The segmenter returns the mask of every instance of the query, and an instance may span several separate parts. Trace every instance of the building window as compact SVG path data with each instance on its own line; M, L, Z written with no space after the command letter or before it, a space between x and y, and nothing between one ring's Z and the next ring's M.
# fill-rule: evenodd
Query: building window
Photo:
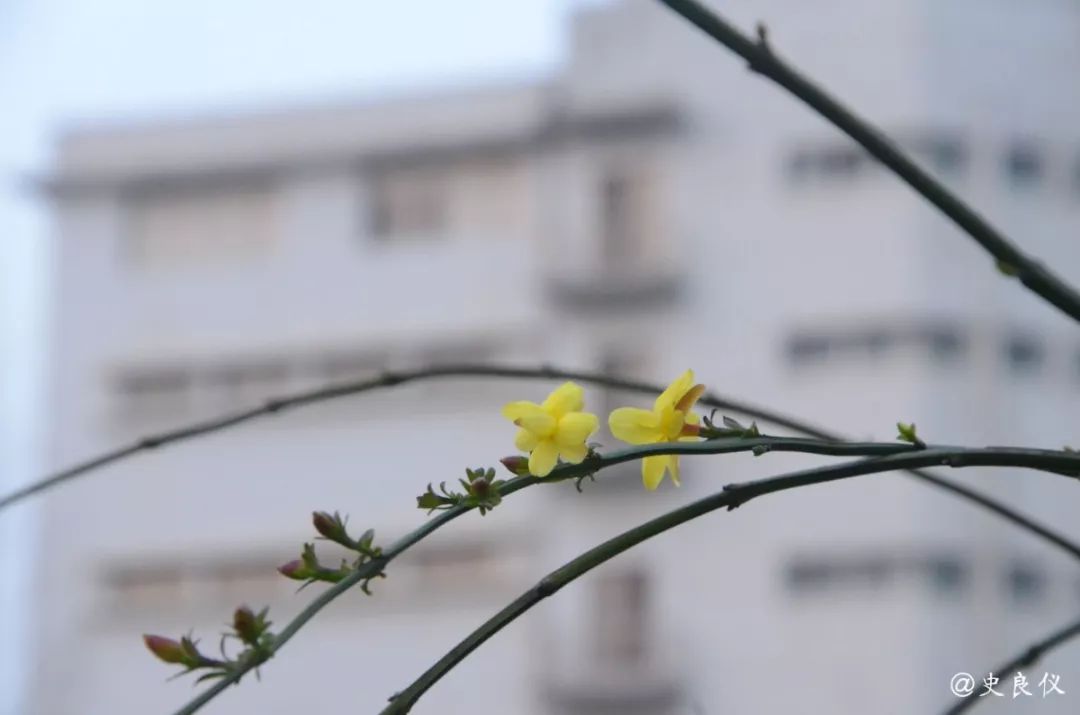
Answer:
M639 570L605 571L596 578L593 594L592 625L594 636L594 649L597 660L604 665L630 668L641 665L646 659L648 650L649 608L648 582L646 574Z
M945 555L935 555L927 558L923 564L928 581L937 592L943 594L955 594L964 590L970 582L971 577L969 564L957 557Z
M878 591L913 581L931 587L934 592L941 595L955 595L967 588L971 580L971 568L968 562L953 554L937 553L908 555L896 553L831 554L797 556L785 566L783 581L787 591L800 595L828 594L858 589Z
M858 146L848 144L797 148L789 156L785 165L789 180L793 183L803 183L810 180L826 181L849 180L864 172L870 165L869 156Z
M1044 170L1042 156L1038 149L1033 145L1025 143L1017 143L1009 147L1005 157L1005 170L1012 184L1016 186L1027 186L1037 183L1041 180Z
M371 179L370 208L370 230L373 237L379 240L411 238L431 238L445 233L448 228L448 201L449 181L445 173L427 167L419 168L404 168L382 169L375 172Z
M807 180L811 175L813 170L813 158L808 152L800 150L793 153L786 159L786 173L790 182L796 184L800 184Z
M938 362L950 362L961 357L966 348L966 341L964 335L957 330L946 326L927 326L918 330L917 341L925 345L933 359Z
M348 381L371 378L387 367L388 360L386 355L378 352L349 350L338 350L324 355L317 359L316 373L320 378L330 382Z
M824 335L803 334L789 337L786 350L788 361L793 364L800 365L823 362L829 357L830 349L830 338Z
M269 360L260 362L227 364L208 368L202 372L200 381L202 387L227 402L232 403L266 398L287 381L289 376L289 366L287 362L276 360Z
M895 577L898 565L895 560L887 556L868 555L870 556L852 556L835 558L821 557L798 558L789 564L784 580L790 590L805 592L823 592L830 590L863 587L876 589L880 588Z
M866 156L860 148L846 147L835 147L820 151L818 162L819 173L825 177L850 178L856 175L866 164Z
M1006 570L1005 574L1006 590L1013 601L1019 603L1030 603L1044 599L1047 586L1047 578L1043 570L1033 565L1022 562L1017 562L1010 565Z
M266 600L270 596L288 591L292 587L275 572L279 557L263 558L263 554L241 555L209 561L203 559L177 559L170 562L159 559L152 564L143 563L106 565L102 570L101 575L106 608L117 616L122 617L135 613L183 608L193 604L215 604L223 602L238 602L250 599Z
M941 173L958 174L965 170L969 160L969 153L967 145L958 137L937 136L926 139L923 149L929 157L932 165Z
M946 324L929 323L904 326L875 326L801 331L787 339L785 350L788 362L793 365L800 366L823 363L828 360L842 359L871 361L883 359L894 351L913 348L937 363L947 363L962 357L967 347L966 337L958 327Z
M822 560L799 559L788 565L785 570L784 579L786 587L789 591L799 592L825 591L835 579L831 565Z
M606 265L626 265L638 262L646 251L646 243L651 226L651 194L647 177L642 171L619 170L608 173L601 178L599 190L599 215L601 256Z
M447 589L476 590L498 583L500 578L500 558L497 550L491 542L481 541L460 541L438 546L428 546L422 549L417 549L409 562L415 569L420 591L437 592Z
M1043 345L1033 337L1016 335L1009 338L1005 345L1005 355L1012 372L1030 374L1040 370L1044 361L1045 353Z
M218 187L201 185L163 186L133 193L129 198L128 258L136 264L169 267L190 263L203 263L224 258L247 257L267 252L276 240L275 193L272 186L264 181Z
M134 368L118 370L112 378L113 389L121 405L121 410L126 417L139 418L155 413L165 413L186 408L189 404L190 394L194 381L193 373L182 367L169 367L155 368Z

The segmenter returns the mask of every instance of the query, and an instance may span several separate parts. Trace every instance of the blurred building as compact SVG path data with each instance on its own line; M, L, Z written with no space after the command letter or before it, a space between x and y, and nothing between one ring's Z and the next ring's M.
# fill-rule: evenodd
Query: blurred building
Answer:
M73 131L62 136L48 188L55 202L57 244L51 460L57 468L141 436L322 384L448 361L545 362L667 382L689 365L712 387L862 437L891 438L896 420L915 420L928 442L1057 446L1077 440L1080 346L1074 326L999 274L983 251L842 136L654 2L601 5L575 15L564 69L544 81L304 108ZM500 633L429 693L416 712L579 713L924 712L949 704L948 680L955 671L981 672L1080 611L1076 564L1000 520L901 475L885 475L772 497L700 520L614 560ZM423 488L510 453L513 430L498 414L505 400L542 398L554 384L453 380L417 383L297 410L136 458L44 497L31 710L44 715L169 712L195 693L145 652L139 634L197 632L211 648L236 604L268 605L279 627L313 596L274 572L311 537L310 510L339 509L385 544L426 518L412 506ZM884 3L741 1L724 8L745 25L768 18L776 48L853 104L1048 265L1080 282L1080 85L1080 5L1054 0L1020 3L922 0ZM621 529L731 482L821 461L782 455L686 461L684 488L645 494L635 467L605 475L578 495L571 484L526 491L485 517L462 518L391 565L375 596L345 595L254 677L206 712L374 711L470 630L550 569ZM1078 539L1074 484L1038 473L957 472L947 475L995 494ZM1067 695L1038 702L1037 712L1074 712L1080 654L1062 649L1027 676L1057 671ZM651 398L591 391L595 412Z

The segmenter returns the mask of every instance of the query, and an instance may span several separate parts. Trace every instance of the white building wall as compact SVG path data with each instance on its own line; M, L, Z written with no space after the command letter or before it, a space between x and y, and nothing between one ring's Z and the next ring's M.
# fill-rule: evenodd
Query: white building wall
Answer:
M94 189L57 202L61 254L54 376L54 465L62 466L162 424L118 420L108 376L127 367L176 363L201 369L262 357L280 358L295 370L276 389L317 384L311 358L339 348L387 355L391 368L415 365L474 340L486 357L594 368L613 357L626 357L632 371L661 382L692 366L717 391L785 410L858 438L890 439L896 419L913 420L932 442L1061 445L1073 438L1077 342L1060 318L993 271L987 256L917 197L879 169L793 180L788 162L799 147L845 147L845 140L789 97L652 3L629 2L582 13L564 74L545 87L86 133L63 142L57 175ZM676 699L656 711L786 712L919 712L945 705L951 672L978 671L1072 616L1078 588L1064 559L994 518L898 475L885 475L765 498L663 536L576 583L484 646L432 692L416 711L552 712L587 680L603 695L633 682L643 696L674 691ZM237 602L268 603L279 627L309 599L280 582L209 577L179 595L149 594L144 608L111 609L106 576L162 562L181 569L265 559L268 571L299 551L311 509L340 509L387 541L422 521L411 501L426 482L456 478L432 466L485 464L510 451L510 432L497 413L507 399L543 397L548 385L462 381L450 386L411 386L287 414L139 458L46 496L40 582L72 588L41 588L39 653L32 699L38 713L167 711L193 694L186 682L160 684L166 672L144 652L139 633L195 630L210 643ZM1067 4L778 2L724 4L744 28L764 17L777 49L887 130L958 130L969 148L968 168L948 181L1054 269L1080 280L1070 242L1080 209L1067 175L1080 150L1068 132L1080 98L1068 76L1078 11ZM287 712L349 697L368 712L534 579L590 545L723 484L816 462L789 454L687 461L685 486L655 494L602 485L530 490L485 517L455 522L434 543L498 545L470 568L494 574L478 588L426 575L422 558L395 563L373 599L350 595L265 668L265 681L230 691L222 705L238 712ZM278 241L255 261L139 268L124 264L125 209L110 187L140 174L258 170L276 176ZM378 150L467 146L478 137L506 142L523 163L500 200L522 207L519 231L504 236L454 235L408 245L380 244L367 234L373 204L362 158ZM660 223L640 271L610 279L599 262L596 186L609 167L637 164L656 172ZM590 658L599 578L619 569L646 573L647 669L605 674ZM786 352L791 337L929 323L970 325L961 358L938 362L917 345L803 363ZM880 583L827 583L819 590L790 584L792 565L817 559L907 563L938 556L959 558L969 578L954 592L900 566ZM552 109L569 116L625 113L656 106L676 108L679 129L642 138L531 142ZM1078 538L1067 483L1042 474L949 474L1012 501ZM1001 147L1024 132L1044 133L1054 170L1027 194L1015 191L1001 171ZM1050 579L1037 606L1012 603L1002 574L1015 560L1036 563ZM1046 344L1047 364L1032 375L1013 375L1001 344L1022 327ZM634 288L602 310L566 297L612 287ZM634 308L628 302L639 289L674 284L679 290ZM165 419L180 423L227 406L204 402ZM1064 652L1051 663L1065 674L1076 660ZM1067 702L1045 701L1039 712L1066 712Z

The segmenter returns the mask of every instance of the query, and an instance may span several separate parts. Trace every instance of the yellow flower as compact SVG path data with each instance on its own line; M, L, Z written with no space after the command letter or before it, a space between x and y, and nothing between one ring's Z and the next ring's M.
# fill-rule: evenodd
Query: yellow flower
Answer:
M584 403L582 388L572 382L567 382L550 394L542 404L525 401L512 402L503 407L502 414L520 428L514 441L517 448L530 454L528 467L531 474L541 477L546 476L553 470L560 456L566 462L576 464L582 462L588 454L586 439L597 429L598 421L596 415L582 411Z
M616 409L609 415L609 428L616 438L634 445L693 440L697 439L699 416L690 411L706 389L703 385L694 383L694 376L692 370L687 370L668 387L656 400L652 410L626 407ZM678 455L658 455L644 458L642 465L643 482L648 490L655 490L662 481L666 472L670 471L674 484L680 485Z

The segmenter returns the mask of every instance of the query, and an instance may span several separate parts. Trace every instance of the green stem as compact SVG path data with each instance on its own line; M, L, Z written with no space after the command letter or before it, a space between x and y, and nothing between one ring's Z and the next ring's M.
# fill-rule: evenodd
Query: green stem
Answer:
M502 486L501 494L505 496L535 484L560 482L580 478L590 473L618 464L663 454L702 455L752 451L765 446L771 451L789 451L838 456L874 456L873 463L883 465L882 471L937 465L957 467L978 466L1003 466L1024 467L1061 475L1080 473L1080 454L1047 450L996 447L978 449L932 446L922 450L906 443L831 443L795 438L761 436L747 439L723 439L698 442L680 442L637 446L590 458L578 465L560 465L548 477L540 478L530 476L511 479ZM442 512L388 547L380 558L366 563L320 594L277 634L270 653L275 654L317 613L344 592L383 571L387 564L413 545L474 507L458 506ZM174 715L192 715L230 685L238 682L254 665L243 664L227 677L217 681L178 711Z
M907 156L881 131L846 107L820 87L777 56L762 34L757 40L750 38L696 0L659 0L665 5L748 62L750 69L770 79L787 90L845 133L953 221L1021 281L1023 285L1075 320L1080 321L1080 294L1046 267L1024 253L988 221Z
M224 430L251 420L296 407L363 393L415 381L461 377L513 379L552 379L573 380L606 388L657 395L663 388L647 383L590 372L565 370L551 367L525 368L460 363L397 373L389 372L367 380L347 382L290 396L270 399L258 407L142 438L128 446L106 453L46 477L0 498L0 510L31 496L111 464L128 459L142 452ZM991 511L1080 559L1080 546L1002 503L941 477L918 470L908 470L912 476ZM842 438L819 427L768 409L710 393L701 397L700 404L741 414L825 440L838 441Z
M470 634L404 690L394 695L381 715L405 715L423 694L474 650L535 605L582 575L640 543L684 523L721 508L734 509L757 497L786 490L915 466L942 464L955 467L980 466L1031 466L1030 455L1020 456L1027 451L992 448L984 450L959 450L944 448L928 449L799 471L775 477L725 486L723 491L674 510L627 531L587 551L546 576ZM1068 466L1055 458L1043 465L1055 473Z
M395 373L391 371L367 380L348 382L268 400L258 407L142 438L127 446L98 456L46 477L0 498L0 511L24 499L96 470L156 448L224 430L255 419L296 407L386 388L414 381L460 377L515 379L554 379L573 380L605 388L657 395L663 388L652 384L590 372L565 370L552 367L524 368L475 364L458 364ZM1080 546L1004 504L944 478L919 470L907 470L912 476L993 512L1080 559ZM700 405L731 411L825 440L840 441L842 437L811 424L765 408L710 393L701 398Z

